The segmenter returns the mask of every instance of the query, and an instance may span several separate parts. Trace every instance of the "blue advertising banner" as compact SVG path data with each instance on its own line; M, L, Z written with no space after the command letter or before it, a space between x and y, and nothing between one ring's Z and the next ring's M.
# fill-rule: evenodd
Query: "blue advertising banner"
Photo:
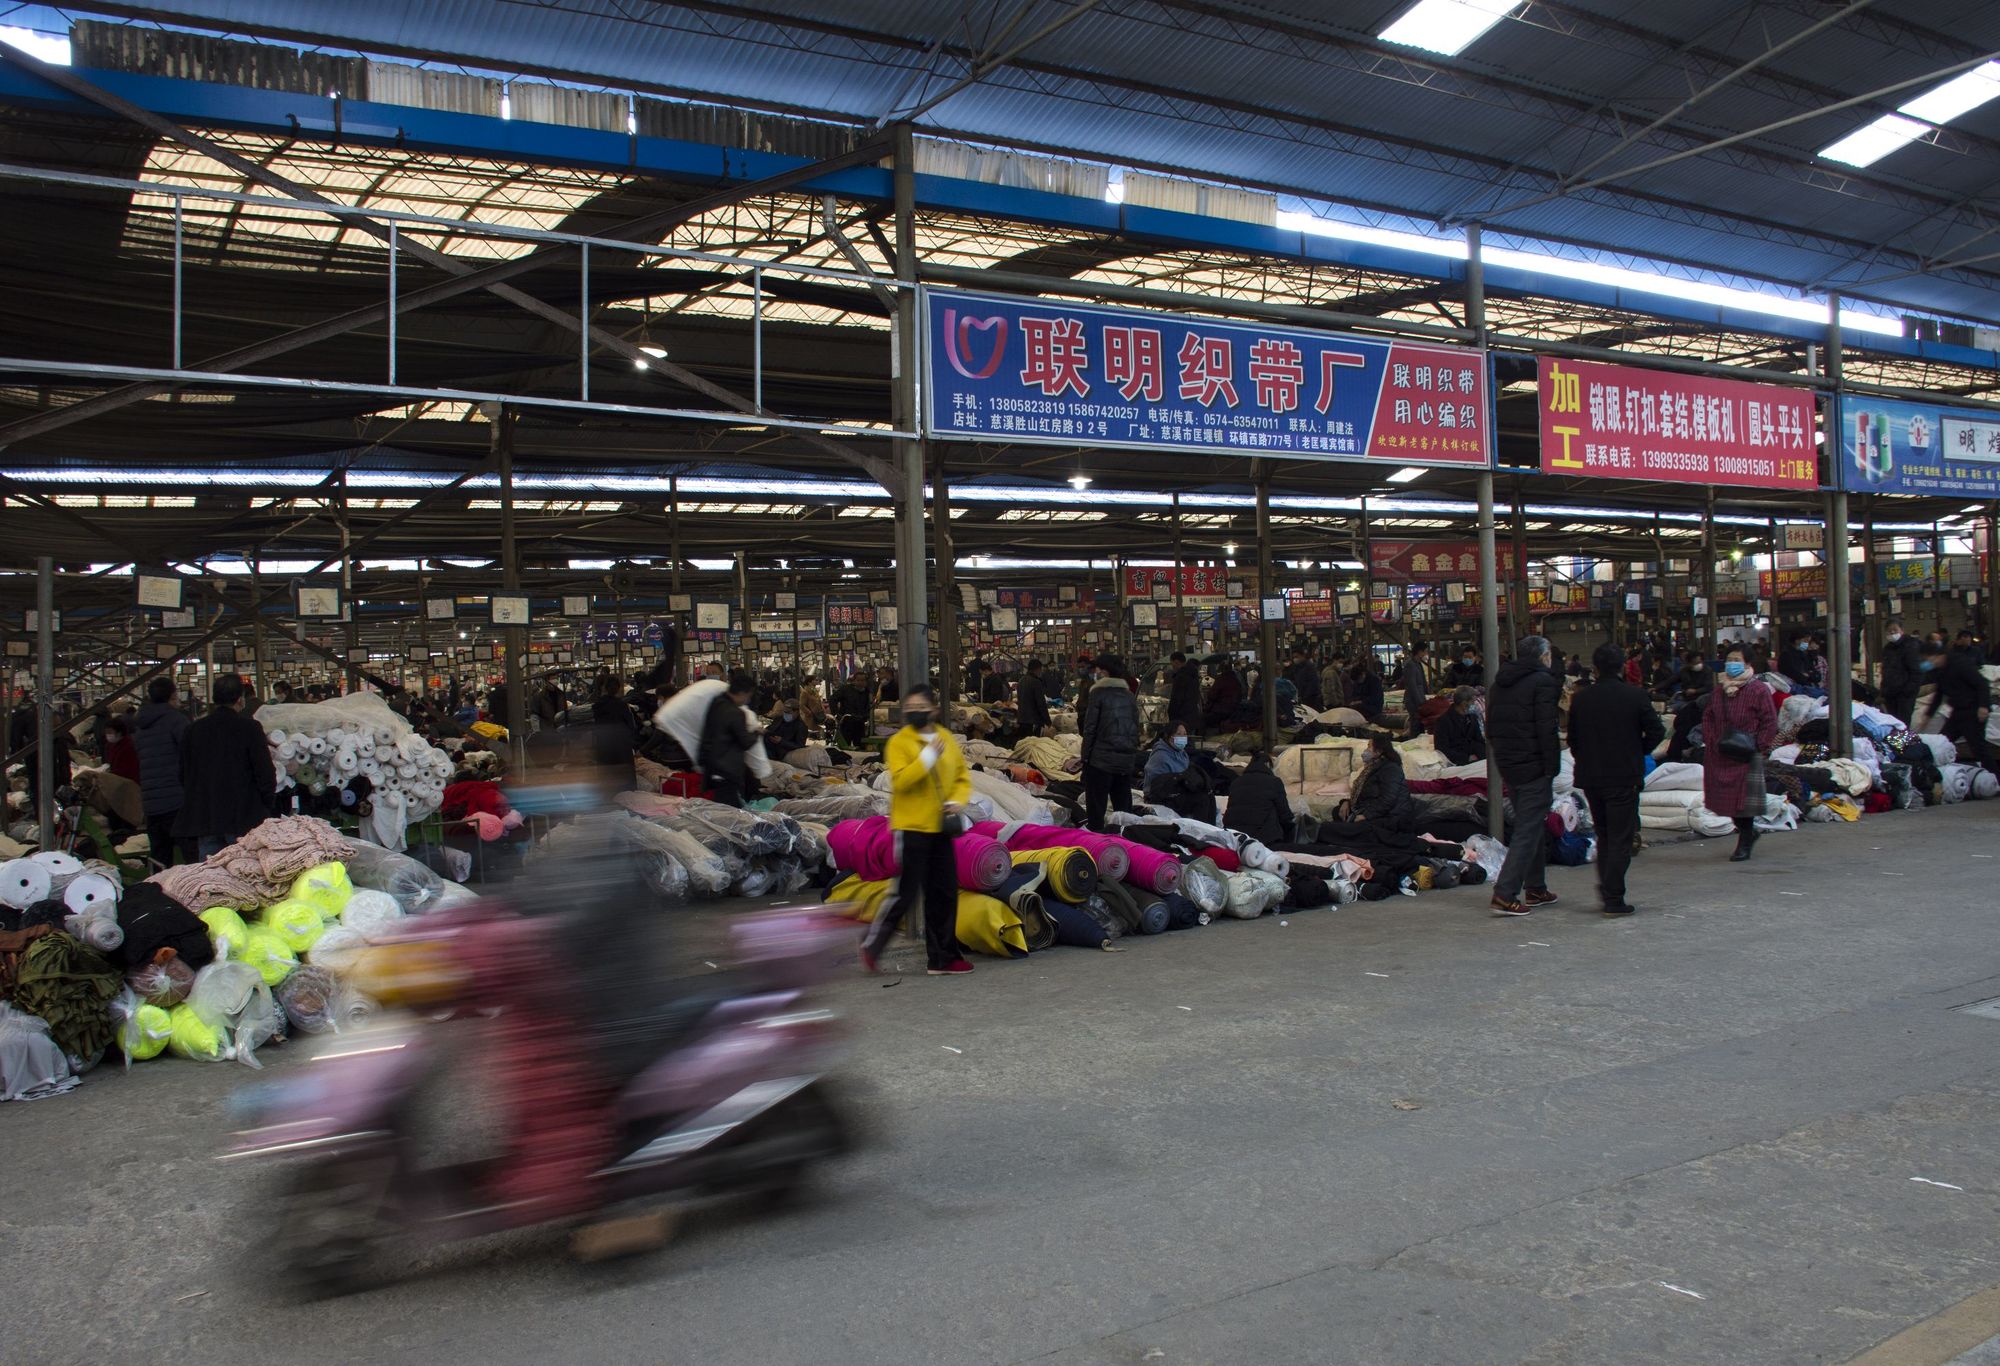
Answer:
M944 439L1283 456L1290 458L1485 467L1491 451L1487 358L1482 350L1091 305L932 289L926 291L926 431Z
M1939 404L1848 396L1842 399L1840 409L1841 470L1844 486L1851 490L1987 498L2000 497L2000 412L1955 408Z

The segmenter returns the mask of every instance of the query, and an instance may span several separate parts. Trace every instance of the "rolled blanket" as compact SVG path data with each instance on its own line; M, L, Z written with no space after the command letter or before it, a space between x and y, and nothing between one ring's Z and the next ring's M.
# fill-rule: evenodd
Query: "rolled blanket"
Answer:
M1015 866L1030 863L1044 865L1048 876L1047 894L1064 901L1081 902L1097 889L1100 871L1089 853L1081 848L1048 848L1012 851L1011 857Z
M1974 775L1972 796L1979 799L1990 799L2000 796L2000 776L1988 770L1982 769Z
M1981 771L1976 765L1952 763L1941 766L1943 798L1946 803L1954 804L1966 800L1973 795L1975 775Z
M337 978L325 968L307 965L292 973L274 992L274 997L292 1026L305 1033L314 1034L328 1032L336 1028L338 1000L341 988Z

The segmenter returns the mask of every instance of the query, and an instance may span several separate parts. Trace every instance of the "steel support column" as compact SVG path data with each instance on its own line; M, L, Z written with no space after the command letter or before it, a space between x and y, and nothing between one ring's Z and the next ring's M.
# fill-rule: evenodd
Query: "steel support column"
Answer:
M1863 679L1876 680L1882 657L1886 617L1882 599L1875 531L1876 495L1869 494L1864 497L1863 598L1865 658L1862 662Z
M1853 647L1848 522L1848 495L1844 488L1837 487L1827 493L1824 544L1829 597L1830 737L1834 755L1850 758L1853 752L1852 715ZM1833 386L1823 399L1822 430L1829 435L1829 456L1837 461L1839 442L1838 430L1843 360L1839 318L1840 296L1829 296L1825 354L1825 371Z
M925 441L903 438L893 442L897 548L896 563L899 678L904 691L929 681L924 516ZM897 290L893 344L893 425L899 430L916 430L920 417L917 295L913 287ZM897 278L912 286L916 280L915 206L912 132L906 124L895 129L893 179Z
M1718 551L1715 535L1715 492L1713 484L1706 488L1706 501L1702 548L1703 562L1702 566L1701 589L1706 610L1701 616L1697 626L1696 644L1703 660L1707 660L1715 644L1717 611L1716 606L1716 568Z
M1490 689L1498 667L1500 648L1494 477L1489 450L1487 467L1482 469L1477 480L1480 593L1480 635L1484 685ZM1476 344L1484 345L1486 322L1481 231L1476 223L1467 228L1466 321L1473 332ZM1487 759L1487 793L1489 809L1489 833L1497 839L1504 833L1503 786L1489 748Z
M1267 750L1276 746L1278 727L1276 692L1278 633L1277 623L1261 610L1263 598L1277 596L1273 570L1270 525L1270 495L1271 463L1262 460L1256 480L1256 529L1259 576L1258 588L1260 628L1259 632L1261 717L1264 742Z
M54 691L54 561L45 555L37 560L36 683L36 813L38 837L43 848L54 849L55 768L53 697Z
M955 553L952 536L947 473L942 453L932 466L932 535L936 564L937 586L936 592L939 647L938 675L941 683L940 698L943 719L949 719L959 679L959 662L958 604L952 598L956 594L955 573ZM975 705L981 700L975 696L967 699Z
M518 592L520 585L520 567L515 521L513 466L515 416L511 407L503 405L495 422L494 442L499 486L503 588L510 593ZM502 630L506 700L506 715L502 722L508 729L509 773L519 777L525 770L526 709L523 658L525 651L525 628L510 625Z

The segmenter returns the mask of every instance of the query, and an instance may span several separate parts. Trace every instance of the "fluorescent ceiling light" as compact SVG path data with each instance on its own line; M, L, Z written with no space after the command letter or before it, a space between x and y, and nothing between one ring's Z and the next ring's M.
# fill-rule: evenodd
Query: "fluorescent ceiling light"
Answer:
M1517 7L1520 0L1420 0L1415 6L1378 35L1384 41L1418 48L1448 56L1457 55Z
M1068 482L1073 491L1082 492L1093 482L1088 476L1079 474L1070 477Z
M1863 169L1932 130L1928 125L1898 114L1889 114L1880 117L1820 151L1820 157Z
M2000 61L1989 61L1900 106L1899 113L1941 126L2000 96Z
M1410 466L1401 468L1386 476L1387 482L1395 484L1408 484L1420 478L1428 471L1423 467Z
M1883 115L1820 151L1819 156L1863 169L1909 143L2000 96L2000 61L1988 61L1900 105L1897 113Z
M669 353L665 348L651 345L642 345L638 349L645 354L657 358L663 359L668 357Z

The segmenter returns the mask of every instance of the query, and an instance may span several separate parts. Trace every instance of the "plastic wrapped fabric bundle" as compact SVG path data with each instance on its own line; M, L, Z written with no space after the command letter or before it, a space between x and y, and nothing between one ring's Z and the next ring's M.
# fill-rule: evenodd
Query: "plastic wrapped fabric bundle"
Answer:
M1981 771L1977 765L1956 763L1941 765L1943 796L1944 803L1955 804L1966 800L1972 796L1976 774Z
M794 853L805 868L816 870L831 867L827 840L829 826L807 819L795 818L800 828L800 838Z
M112 915L78 914L65 918L65 930L88 947L102 954L112 954L124 945L124 932Z
M252 1067L262 1067L255 1057L255 1049L280 1031L280 1016L265 977L248 964L221 960L201 970L186 1003L174 1010L191 1012L205 1025L220 1046L213 1059L232 1058Z
M1283 900L1288 885L1286 880L1261 870L1246 869L1225 876L1228 892L1223 914L1239 919L1257 919Z
M844 820L860 819L875 815L886 816L889 803L888 794L875 792L866 788L844 787L819 796L779 800L772 810L799 820L831 825Z
M277 1003L292 1026L303 1033L318 1034L333 1031L338 1025L338 1000L342 987L333 973L324 967L303 966L277 988L274 994Z
M381 1008L374 999L361 992L344 988L336 1000L336 1027L345 1031L363 1027L379 1015Z
M326 929L326 922L317 906L300 900L289 899L265 910L262 919L263 928L275 934L295 954L304 954ZM386 894L371 893L378 897Z
M111 1013L117 1032L117 1042L128 1063L151 1059L165 1051L171 1033L171 1020L167 1010L143 1001L129 988L112 1002Z
M264 727L277 768L279 792L295 787L340 787L357 776L367 778L384 806L402 803L409 821L421 821L436 811L452 769L449 755L425 741L375 693L359 692L320 703L269 704L257 710L256 719Z
M621 815L612 820L609 827L614 848L631 848L637 853L641 870L647 884L662 901L681 905L691 899L690 873L676 853L678 846L673 836L663 828L637 817ZM561 848L576 827L564 826L545 837L540 853L546 854Z
M1081 902L1095 891L1099 881L1099 871L1089 853L1079 848L1049 848L1013 851L1010 856L1014 865L1038 864L1044 867L1048 879L1043 893L1063 901Z
M240 966L248 965L258 973L267 987L277 985L298 966L297 956L277 933L267 926L251 926L247 938ZM196 986L200 985L198 974Z
M307 955L307 963L343 975L352 970L367 942L359 932L342 925L327 926Z
M1211 917L1222 912L1228 900L1228 891L1224 876L1211 858L1199 857L1184 865L1177 891L1195 904L1202 912Z
M46 1021L0 1002L0 1101L39 1099L58 1095L75 1087L80 1081L60 1046L52 1039Z
M1979 799L1991 799L2000 796L2000 776L1988 770L1981 769L1974 775L1972 797Z
M398 900L406 914L421 914L429 911L443 888L444 880L438 873L415 858L365 842L347 840L342 862L354 888L385 892Z
M196 969L177 958L162 964L146 964L127 977L127 987L147 1003L167 1009L185 1000L194 983Z
M658 826L666 838L660 842L663 848L677 859L687 871L692 892L700 897L717 897L723 895L735 879L741 875L742 865L740 859L732 869L731 862L704 846L700 840L682 830Z
M1134 934L1140 932L1144 909L1127 884L1102 880L1092 901L1099 903L1115 918L1122 934Z
M318 913L323 921L338 917L355 889L348 871L342 862L330 861L314 865L298 875L289 889L288 901L304 904Z
M790 818L749 811L700 800L690 800L672 817L661 818L659 822L667 828L681 830L711 844L718 842L728 845L744 857L789 854L798 840L798 827Z
M734 888L735 894L744 897L759 897L772 893L777 887L779 876L774 860L765 858L751 858L746 869Z
M397 931L404 916L400 904L387 893L371 890L354 892L342 913L340 923L343 927L356 932L368 943L379 942Z

